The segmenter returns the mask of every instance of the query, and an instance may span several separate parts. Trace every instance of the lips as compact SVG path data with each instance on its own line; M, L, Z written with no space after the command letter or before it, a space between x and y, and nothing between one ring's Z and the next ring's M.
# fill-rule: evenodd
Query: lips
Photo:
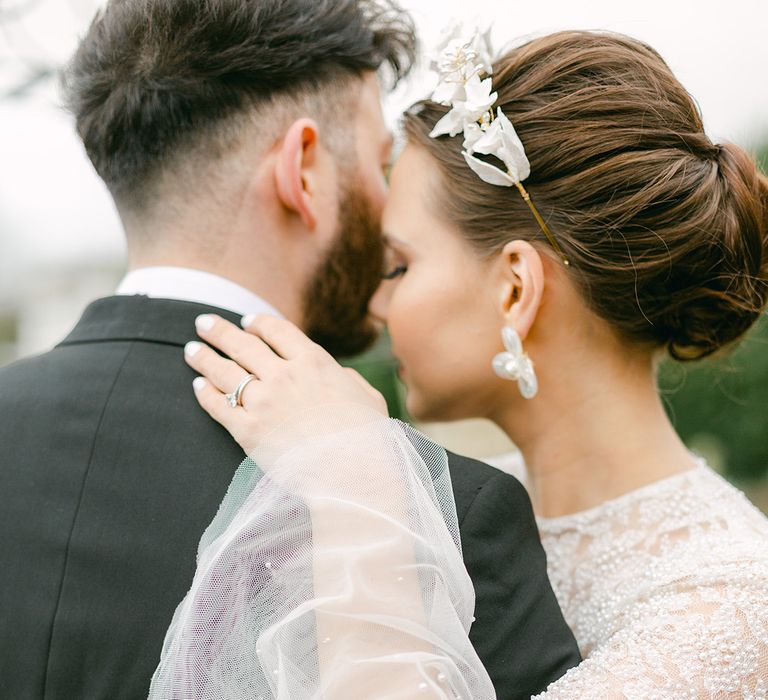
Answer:
M397 374L401 377L405 369L405 368L402 362L397 355L394 348L390 345L389 349L389 353L394 363L394 367Z

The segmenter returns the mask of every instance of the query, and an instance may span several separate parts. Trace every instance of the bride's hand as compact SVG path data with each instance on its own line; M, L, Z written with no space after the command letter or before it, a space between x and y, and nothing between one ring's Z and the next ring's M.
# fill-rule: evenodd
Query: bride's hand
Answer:
M354 370L341 367L333 357L290 322L273 316L261 315L254 318L245 331L214 314L198 317L196 324L198 334L207 344L192 342L185 347L186 362L201 375L194 383L196 396L204 410L231 433L247 454L253 455L277 429L313 409L326 413L334 429L344 429L344 415L350 415L340 407L360 407L388 416L385 399ZM232 407L227 398L250 373L256 377L242 390L239 405ZM209 346L216 348L228 358L222 357Z

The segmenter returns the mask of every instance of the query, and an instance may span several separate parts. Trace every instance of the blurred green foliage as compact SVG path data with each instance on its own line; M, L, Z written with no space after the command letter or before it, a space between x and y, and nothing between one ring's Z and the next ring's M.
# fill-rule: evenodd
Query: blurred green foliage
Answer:
M0 310L0 366L11 362L14 357L15 345L18 340L18 320L14 314L8 313L4 313Z
M667 359L662 365L659 374L659 385L671 419L679 433L688 445L708 458L730 478L740 481L764 478L768 473L768 318L763 317L737 349L727 356L684 365Z
M396 362L392 357L389 335L385 332L371 349L360 356L347 360L342 360L341 364L354 368L386 398L390 416L403 420L407 420L404 404L404 390L397 375Z

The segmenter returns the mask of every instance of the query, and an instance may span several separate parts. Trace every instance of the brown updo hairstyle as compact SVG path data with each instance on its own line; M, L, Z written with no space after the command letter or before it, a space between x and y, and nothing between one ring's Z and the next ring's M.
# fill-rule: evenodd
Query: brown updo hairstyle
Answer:
M748 154L733 144L715 145L706 137L696 104L654 49L632 38L608 33L568 31L536 39L504 55L494 66L493 87L499 94L497 103L514 124L531 162L531 174L524 184L570 262L569 273L591 308L627 340L654 348L665 347L676 360L704 358L743 335L758 318L768 298L768 183ZM455 224L481 256L498 253L507 241L517 238L549 244L517 190L485 184L467 165L461 154L462 136L430 139L429 132L449 108L426 101L414 106L404 117L407 140L426 149L440 167L442 188L436 193L442 218Z

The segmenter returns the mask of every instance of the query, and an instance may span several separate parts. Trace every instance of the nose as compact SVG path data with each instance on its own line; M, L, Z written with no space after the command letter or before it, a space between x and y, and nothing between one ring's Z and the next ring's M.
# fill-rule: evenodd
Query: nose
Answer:
M394 285L391 280L383 280L374 294L369 303L368 311L370 316L375 320L384 324L386 323L389 304Z

